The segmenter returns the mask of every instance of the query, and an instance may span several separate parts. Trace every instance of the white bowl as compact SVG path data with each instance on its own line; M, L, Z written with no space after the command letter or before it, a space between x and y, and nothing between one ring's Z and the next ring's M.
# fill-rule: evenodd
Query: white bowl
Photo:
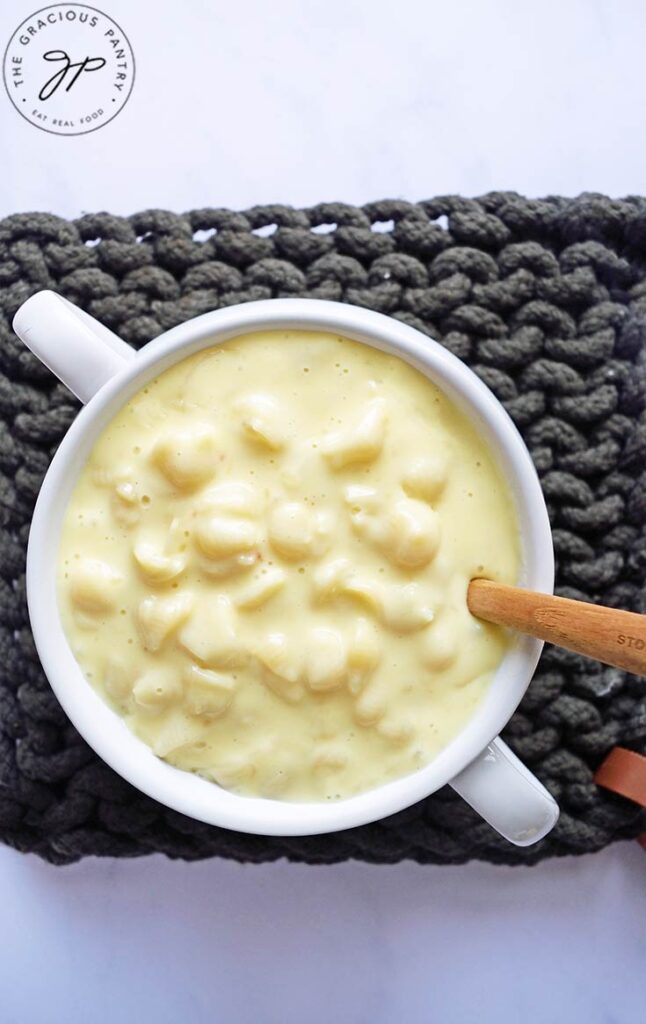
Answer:
M35 641L44 669L60 702L81 735L110 766L140 790L164 804L198 820L245 832L272 835L301 835L330 832L370 822L403 809L449 783L507 838L522 846L538 841L555 823L559 810L549 794L497 736L526 692L543 644L520 634L499 667L488 692L463 731L424 768L375 789L337 802L303 803L238 796L159 759L100 698L83 676L62 629L56 597L56 571L61 524L73 489L98 436L122 405L154 376L191 353L248 332L270 329L330 331L401 357L435 382L466 414L495 453L517 507L522 543L522 585L545 593L553 590L553 557L550 526L538 478L527 449L503 407L472 371L435 341L394 319L350 305L304 299L280 299L245 304L208 313L174 328L135 353L108 330L52 292L41 292L26 301L14 318L15 333L87 404L76 418L53 459L37 501L30 534L27 567L28 603Z

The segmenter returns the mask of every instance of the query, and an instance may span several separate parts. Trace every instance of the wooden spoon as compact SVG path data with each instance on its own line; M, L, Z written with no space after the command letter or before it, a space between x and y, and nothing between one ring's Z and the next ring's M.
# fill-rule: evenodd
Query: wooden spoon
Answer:
M485 579L473 579L468 587L467 602L472 614L489 622L510 627L538 638L638 675L646 676L646 615L639 614L548 595L506 585Z

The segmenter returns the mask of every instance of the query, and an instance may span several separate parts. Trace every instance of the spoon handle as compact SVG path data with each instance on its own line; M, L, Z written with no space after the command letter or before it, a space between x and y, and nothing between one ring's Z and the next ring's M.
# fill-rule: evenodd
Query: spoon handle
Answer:
M483 579L473 579L468 588L467 603L472 614L487 621L512 628L635 674L646 676L646 616L630 612L529 591Z

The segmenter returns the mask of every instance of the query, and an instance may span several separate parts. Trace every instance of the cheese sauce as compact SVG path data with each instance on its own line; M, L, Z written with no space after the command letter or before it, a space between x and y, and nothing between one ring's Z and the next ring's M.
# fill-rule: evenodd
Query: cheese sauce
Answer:
M268 332L248 335L202 351L167 370L130 400L100 436L78 481L65 516L59 555L59 605L66 635L87 680L158 756L240 793L299 800L341 799L423 767L463 728L483 696L509 642L504 631L473 619L466 607L467 584L475 574L514 584L519 571L519 538L513 503L495 462L467 419L428 379L399 359L332 334Z

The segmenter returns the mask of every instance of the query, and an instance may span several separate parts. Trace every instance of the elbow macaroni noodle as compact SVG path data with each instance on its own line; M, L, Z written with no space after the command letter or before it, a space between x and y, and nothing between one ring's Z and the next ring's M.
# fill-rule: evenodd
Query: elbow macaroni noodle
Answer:
M519 539L513 504L491 455L463 415L431 382L401 360L351 341L325 334L268 332L242 337L201 352L168 369L131 399L100 436L78 481L65 516L60 547L59 604L66 635L86 678L156 755L237 792L275 798L323 800L349 796L415 770L429 762L466 723L485 692L509 642L504 631L473 619L466 607L466 588L473 574L515 583L519 565Z

